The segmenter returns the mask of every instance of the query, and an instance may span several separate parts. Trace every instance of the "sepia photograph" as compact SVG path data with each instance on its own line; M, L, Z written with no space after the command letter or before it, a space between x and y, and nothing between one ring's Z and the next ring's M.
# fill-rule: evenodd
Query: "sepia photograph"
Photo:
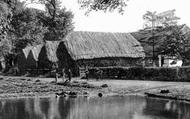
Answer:
M0 119L190 119L190 15L188 14L190 2L189 0L0 0Z

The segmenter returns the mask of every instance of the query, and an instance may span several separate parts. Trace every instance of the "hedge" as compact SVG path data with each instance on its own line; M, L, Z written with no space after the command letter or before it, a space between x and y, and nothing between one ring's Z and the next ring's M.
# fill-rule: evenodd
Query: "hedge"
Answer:
M146 67L135 67L131 68L119 67L101 67L97 68L90 68L89 71L89 77L92 78L112 79L116 79L131 80L147 80L164 81L190 81L190 67L182 67L168 68L160 67L154 68L150 67L144 68ZM102 71L101 72L101 73L98 72Z

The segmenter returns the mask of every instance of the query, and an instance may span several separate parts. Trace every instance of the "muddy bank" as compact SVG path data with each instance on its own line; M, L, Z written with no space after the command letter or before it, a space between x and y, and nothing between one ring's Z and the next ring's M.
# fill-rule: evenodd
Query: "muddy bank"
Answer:
M132 94L139 95L143 95L145 94L149 96L156 97L166 98L171 99L184 100L189 101L190 99L190 83L188 82L171 82L153 81L149 81L127 80L101 80L97 81L92 79L87 81L86 80L82 80L78 78L72 80L72 82L66 85L62 83L60 78L59 83L53 83L51 82L55 79L41 78L19 77L12 77L6 76L8 77L0 77L0 98L11 98L32 97L38 96L45 97L54 96L58 95L59 96L65 96L66 93L67 97L69 93L76 92L78 96L100 96L98 95L107 96L118 95L122 96ZM169 92L167 93L160 93L161 90L169 90Z
M58 83L54 83L50 81L44 81L37 78L29 79L31 78L15 78L7 77L5 78L0 78L0 98L16 98L25 97L44 96L49 96L58 94L61 92L74 92L78 94L76 95L80 95L95 94L101 91L102 88L99 86L95 86L86 82L82 81L80 82L74 81L70 83L64 84L60 82Z
M188 85L175 85L177 86L172 86L163 88L159 88L146 91L147 92L143 93L149 97L154 97L163 98L170 99L179 100L186 101L190 101L190 86Z

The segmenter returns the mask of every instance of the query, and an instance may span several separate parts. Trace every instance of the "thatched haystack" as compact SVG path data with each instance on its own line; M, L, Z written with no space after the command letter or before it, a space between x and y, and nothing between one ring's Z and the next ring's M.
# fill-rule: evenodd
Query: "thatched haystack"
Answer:
M22 72L27 71L39 71L40 74L40 71L44 72L48 71L52 68L52 64L58 62L58 59L56 54L59 43L59 41L46 41L46 43L34 46L28 46L21 51L24 53L19 54L19 60L17 61L19 65L19 69L23 70L22 71ZM23 63L21 62L19 61L23 61ZM25 61L24 59L25 57Z
M46 42L41 49L40 54L39 52L38 63L38 69L42 71L42 73L46 73L50 71L52 68L53 64L57 63L58 61L57 54L56 56L57 49L59 45L60 42L58 41L46 41Z
M19 71L20 74L25 74L26 70L24 69L28 68L26 66L27 61L27 57L23 50L17 55L16 60L17 60L17 64Z
M31 49L33 56L33 58L36 60L34 61L38 61L39 54L41 50L41 49L43 46L43 44L39 45L38 45L34 47Z
M17 57L17 61L19 70L21 73L25 73L26 71L29 72L36 70L38 66L37 67L38 57L40 52L43 45L38 45L36 46L28 46L24 49L20 53Z
M59 70L61 71L63 68L66 69L70 68L74 76L78 75L78 68L76 63L73 59L68 52L68 51L65 45L65 42L63 41L64 42L60 42L59 46L58 46L56 54L57 54L58 62Z
M26 60L27 60L26 64L27 70L30 70L38 68L37 67L37 62L34 58L34 56L32 52L32 51L31 49L28 55Z
M37 69L38 65L37 67L38 57L42 47L42 45L38 45L36 46L31 46L32 48L31 47L28 55L27 58L27 66L28 70L32 69L31 70Z
M21 50L17 56L16 59L16 64L19 70L20 75L21 74L25 74L27 69L28 69L28 65L27 67L28 62L27 59L28 59L28 55L29 55L31 50L33 46L27 46L26 48Z
M33 46L29 46L27 47L22 50L24 54L25 57L27 58L30 51L31 51L32 47Z
M41 49L40 54L39 52L38 63L38 69L41 70L47 70L51 69L52 64L53 63L49 61L47 54L46 48L44 45ZM43 73L45 73L44 71Z

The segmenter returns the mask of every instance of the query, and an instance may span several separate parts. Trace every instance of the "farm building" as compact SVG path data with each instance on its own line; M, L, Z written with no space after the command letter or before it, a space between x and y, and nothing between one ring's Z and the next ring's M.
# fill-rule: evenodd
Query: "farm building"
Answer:
M23 64L21 61L19 64L22 70L35 69L39 70L44 69L50 70L55 62L60 70L64 68L70 68L77 76L79 67L99 67L118 66L133 67L138 66L142 66L142 60L145 56L143 49L141 45L131 34L127 33L114 33L94 32L90 32L76 31L70 33L66 38L61 41L48 41L42 45L32 46L27 47L23 50L22 57L24 54L26 63Z
M133 36L128 33L113 33L93 32L82 32L78 31L80 32L73 32L69 35L66 38L67 43L66 45L70 55L77 63L80 67L87 67L85 66L94 67L98 67L117 66L123 66L130 67L135 66L142 65L141 60L145 55L144 54L143 49L140 44Z

